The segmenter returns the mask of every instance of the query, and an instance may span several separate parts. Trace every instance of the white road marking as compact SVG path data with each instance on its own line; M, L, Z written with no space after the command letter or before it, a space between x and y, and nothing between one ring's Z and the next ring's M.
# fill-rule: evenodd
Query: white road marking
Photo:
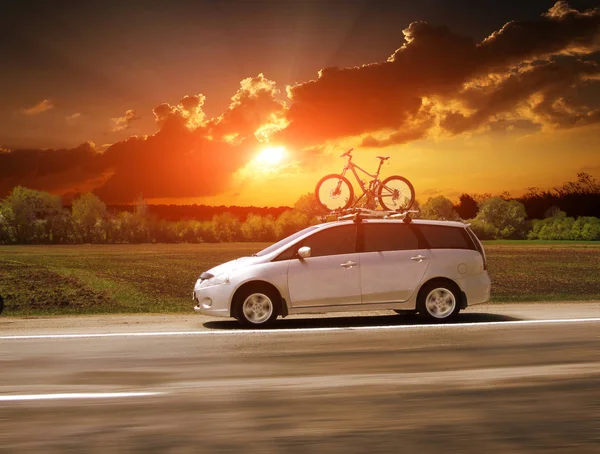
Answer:
M101 338L136 337L194 336L211 335L267 335L281 333L292 334L312 332L364 331L383 330L425 330L429 329L444 330L471 327L499 326L514 327L541 324L580 323L595 323L600 322L600 317L594 318L561 319L539 320L529 320L486 322L477 322L431 325L389 325L346 327L287 328L279 329L252 330L242 329L230 329L220 330L216 329L193 331L122 332L108 333L53 334L0 336L0 340L58 339Z
M583 363L470 369L407 373L340 374L285 377L264 377L230 378L169 383L164 387L165 391L145 392L63 393L4 395L0 394L0 402L36 401L72 399L102 399L184 394L201 394L207 392L213 397L217 397L221 391L229 396L233 392L261 391L265 389L285 391L296 390L303 391L360 386L370 386L401 387L418 392L422 389L417 386L422 385L447 390L451 388L469 389L496 386L500 383L516 382L516 386L531 386L533 381L542 379L581 378L600 375L600 362Z
M71 399L99 399L114 398L137 397L153 396L166 394L163 392L115 392L111 393L65 393L43 394L32 394L10 395L0 395L0 402L21 401L54 400Z

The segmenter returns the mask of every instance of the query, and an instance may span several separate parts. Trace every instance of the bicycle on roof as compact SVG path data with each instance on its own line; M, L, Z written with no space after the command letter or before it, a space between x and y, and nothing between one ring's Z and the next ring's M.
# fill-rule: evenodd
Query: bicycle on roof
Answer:
M357 205L360 200L366 197L368 202L377 199L382 209L393 211L408 211L414 202L415 193L413 186L406 178L396 175L391 176L380 182L379 175L383 164L390 157L376 156L380 161L376 174L372 174L352 162L352 148L339 157L347 157L347 162L341 174L332 174L324 176L318 183L315 190L316 198L321 207L329 211L343 210ZM348 169L353 173L362 191L362 195L355 201L354 196L354 188L346 176ZM358 170L370 177L371 181L365 181L360 178Z

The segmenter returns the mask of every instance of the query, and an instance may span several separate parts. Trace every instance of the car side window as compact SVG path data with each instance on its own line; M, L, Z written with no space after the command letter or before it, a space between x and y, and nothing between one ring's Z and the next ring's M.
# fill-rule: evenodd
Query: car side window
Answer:
M418 227L425 239L430 249L470 249L475 250L475 246L464 228L447 226L429 225L418 225Z
M311 257L317 257L334 255L347 254L356 252L356 233L357 229L355 225L343 225L320 231L305 239L299 244L297 248L307 246L311 248Z
M419 249L419 242L417 237L410 225L397 223L369 223L363 225L364 232L362 252L369 252L392 251L411 250Z

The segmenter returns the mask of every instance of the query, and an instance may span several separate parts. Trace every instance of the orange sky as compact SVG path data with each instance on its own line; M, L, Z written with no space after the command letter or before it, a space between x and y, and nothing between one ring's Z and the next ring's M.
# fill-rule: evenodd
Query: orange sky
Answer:
M338 155L354 147L354 162L372 172L377 168L376 154L392 157L381 176L400 174L413 182L419 202L440 194L455 199L462 193L523 193L529 187L551 188L573 180L583 171L600 178L600 8L539 1L518 9L497 11L516 20L497 23L485 9L478 11L480 26L489 25L486 32L464 21L457 11L447 11L449 28L423 6L421 10L397 8L386 12L352 10L338 36L307 40L315 30L303 28L300 41L328 48L331 57L308 73L310 53L303 47L303 69L291 80L289 71L282 81L258 71L245 75L236 87L230 87L228 104L216 109L218 98L189 82L180 83L182 91L176 96L179 76L162 79L162 87L169 85L169 94L151 98L137 94L139 89L149 93L158 82L156 65L135 70L144 75L116 96L103 96L108 82L83 88L76 83L51 86L52 78L33 80L27 90L4 92L7 102L0 115L0 197L18 184L63 195L67 200L79 192L94 191L108 203L130 203L141 195L150 203L277 206L292 205L299 196L312 191L322 175L341 171L345 162ZM22 50L43 62L50 58L73 62L75 56L56 30L35 37L24 26L8 30L21 40ZM261 9L243 32L235 25L232 49L239 44L263 63L278 60L251 47L254 38L262 40L260 24L268 14ZM198 73L214 83L222 73L230 82L236 74L222 41L227 34L209 32L201 46L204 50L212 38L226 52ZM199 2L198 10L188 11L176 2L170 20L193 14L214 14L217 26L231 20L233 10L211 10L210 3ZM371 45L378 53L367 54L369 36L353 39L354 27L366 13L373 16ZM140 23L130 29L140 43L163 30L154 23ZM307 19L333 24L335 10L303 11ZM27 79L16 59L14 69L2 75L6 87ZM130 61L112 62L114 71L126 79ZM100 77L80 61L77 70L86 78ZM187 56L175 52L168 64L179 65ZM281 34L288 44L286 59L294 55L291 37ZM76 147L71 142L87 134L90 141ZM353 50L334 52L333 42L342 50L346 41ZM276 156L263 154L267 147L277 147ZM194 28L187 24L181 37L194 33ZM431 16L432 22L414 21L420 15ZM72 139L61 141L54 136L58 132ZM387 32L377 37L378 22ZM277 19L290 11L272 11ZM108 45L94 40L92 49ZM178 44L172 41L167 48L176 51Z

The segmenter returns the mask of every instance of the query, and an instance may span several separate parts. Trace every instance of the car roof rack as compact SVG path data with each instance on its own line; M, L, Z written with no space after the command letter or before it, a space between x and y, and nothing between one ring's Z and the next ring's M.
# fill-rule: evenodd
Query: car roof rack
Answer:
M331 211L330 213L322 217L322 220L336 220L340 221L347 220L352 220L357 223L362 221L364 219L402 219L406 223L411 223L411 213L418 213L418 210L377 210L362 208L350 208L348 209Z

